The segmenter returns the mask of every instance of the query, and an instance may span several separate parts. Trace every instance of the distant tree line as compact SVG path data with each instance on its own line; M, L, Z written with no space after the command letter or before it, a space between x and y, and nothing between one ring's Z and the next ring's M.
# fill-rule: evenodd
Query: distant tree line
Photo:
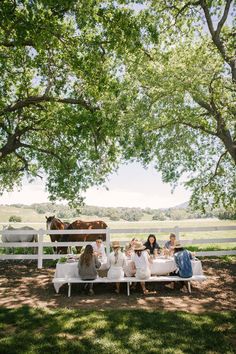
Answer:
M108 218L113 221L125 220L126 221L138 221L148 214L152 220L162 221L167 220L177 220L201 218L209 218L216 217L220 219L229 219L236 220L236 211L234 210L225 211L224 209L211 210L203 212L199 211L192 211L188 206L177 208L179 207L164 209L138 208L116 207L118 208L110 207L104 207L90 206L86 205L80 208L80 210L72 209L67 205L47 203L36 203L29 206L39 214L45 215L46 214L54 214L58 217L64 219L72 219L81 217L81 215L86 216L93 216L96 218ZM14 204L13 207L24 208L28 208L30 207L22 204Z

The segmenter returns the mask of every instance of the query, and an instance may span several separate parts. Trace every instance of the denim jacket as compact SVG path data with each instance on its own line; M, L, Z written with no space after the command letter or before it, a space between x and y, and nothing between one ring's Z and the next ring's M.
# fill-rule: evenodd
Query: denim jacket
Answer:
M193 275L192 271L192 267L191 262L192 256L190 252L186 250L183 250L176 253L175 253L174 257L176 264L179 269L179 276L185 278L191 277Z

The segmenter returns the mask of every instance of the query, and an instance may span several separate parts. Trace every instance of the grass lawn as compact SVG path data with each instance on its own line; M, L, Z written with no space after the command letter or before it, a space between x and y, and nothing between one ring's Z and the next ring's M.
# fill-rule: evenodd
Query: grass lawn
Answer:
M226 354L235 353L235 331L236 317L234 312L208 313L199 315L179 312L133 310L86 311L76 310L53 310L34 309L26 307L11 309L0 308L0 353L16 353L76 353L80 354L87 353L115 353L127 354L132 353L173 353L177 354L184 353L222 353Z

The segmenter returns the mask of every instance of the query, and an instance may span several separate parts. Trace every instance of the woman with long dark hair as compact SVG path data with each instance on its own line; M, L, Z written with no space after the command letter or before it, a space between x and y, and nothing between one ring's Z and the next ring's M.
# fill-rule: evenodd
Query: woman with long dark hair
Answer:
M86 245L84 252L81 255L79 259L78 265L79 269L79 274L82 280L95 280L97 277L97 271L101 266L101 264L98 259L96 255L94 255L93 247L90 245ZM89 287L89 294L92 295L94 294L93 287L93 283L87 283L86 285L85 283L85 288Z
M158 252L159 254L160 248L160 247L158 243L157 242L155 235L151 234L148 237L147 241L144 244L144 245L148 251L150 255L157 255Z

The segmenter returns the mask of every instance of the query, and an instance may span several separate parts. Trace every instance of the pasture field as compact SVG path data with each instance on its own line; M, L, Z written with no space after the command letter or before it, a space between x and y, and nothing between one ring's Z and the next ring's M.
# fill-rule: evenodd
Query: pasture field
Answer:
M138 228L136 229L159 228L173 228L173 231L176 226L180 227L208 227L213 226L211 227L222 226L236 226L236 220L219 220L214 218L210 219L197 219L177 220L155 221L135 221L137 222L120 221L114 222L105 220L110 229L133 229ZM19 227L25 225L29 225L37 229L41 228L45 229L46 225L44 216L41 216L41 219L37 221L33 220L34 221L24 221L20 223L10 223L13 227ZM0 213L0 230L4 224L10 224L7 222L1 221L2 219ZM89 220L89 218L85 216L81 216L80 219L83 220ZM95 216L93 219L94 220L98 219ZM209 235L213 234L213 232L209 232ZM226 231L221 231L222 234ZM73 221L75 219L67 221ZM231 232L230 230L226 233ZM193 233L196 234L196 232Z
M0 222L7 223L8 223L9 217L13 215L18 216L22 218L22 222L42 222L44 216L38 214L36 211L29 207L30 208L18 208L11 206L0 205Z
M234 353L236 319L234 312L204 313L200 315L177 311L170 312L166 311L124 310L106 310L95 311L63 309L49 310L24 306L19 308L10 309L0 308L0 347L1 353L31 354L40 353L81 353L100 354L161 353L165 354L198 353L220 353L229 354Z

